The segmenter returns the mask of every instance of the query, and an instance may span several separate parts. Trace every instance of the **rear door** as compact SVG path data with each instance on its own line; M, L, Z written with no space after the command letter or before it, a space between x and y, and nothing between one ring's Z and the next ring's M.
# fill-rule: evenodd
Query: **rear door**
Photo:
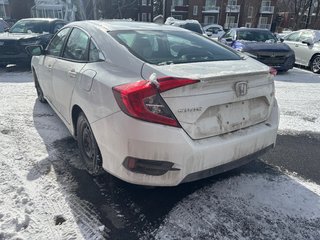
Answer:
M68 39L63 52L61 58L56 60L55 64L53 68L53 79L52 77L54 100L54 104L64 119L70 124L70 120L69 113L72 94L76 83L80 79L81 71L86 64L88 60L88 50L90 39L88 35L82 30L77 28L73 28Z

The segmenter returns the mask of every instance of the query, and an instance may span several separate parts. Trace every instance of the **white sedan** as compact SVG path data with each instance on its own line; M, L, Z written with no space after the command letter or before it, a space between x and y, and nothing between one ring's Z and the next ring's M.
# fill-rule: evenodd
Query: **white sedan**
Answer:
M279 119L278 108L274 93L274 71L265 65L251 58L242 55L216 42L184 29L165 25L127 21L83 21L70 23L58 32L45 50L38 46L29 46L28 51L33 54L32 68L39 101L48 102L63 121L78 142L80 153L89 173L97 174L103 169L123 180L135 184L159 186L172 186L213 175L238 166L247 162L253 154L259 153L275 144Z

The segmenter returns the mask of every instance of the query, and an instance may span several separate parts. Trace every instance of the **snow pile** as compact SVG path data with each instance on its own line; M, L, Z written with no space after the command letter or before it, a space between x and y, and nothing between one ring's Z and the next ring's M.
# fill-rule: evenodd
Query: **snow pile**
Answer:
M283 175L263 174L244 174L239 176L224 180L200 190L189 196L176 206L171 212L160 228L153 233L156 239L249 239L319 239L320 233L320 186L311 183L307 183L296 178Z

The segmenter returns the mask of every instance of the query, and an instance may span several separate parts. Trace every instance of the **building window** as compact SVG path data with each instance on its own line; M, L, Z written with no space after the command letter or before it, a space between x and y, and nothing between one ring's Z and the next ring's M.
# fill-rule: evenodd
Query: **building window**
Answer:
M251 5L248 10L248 16L246 17L251 18L253 17L253 8Z
M146 22L148 21L147 17L147 13L142 13L141 16L141 21Z
M198 15L198 5L194 5L193 8L193 15L196 16Z
M258 26L259 28L270 29L271 25L272 24L268 24L268 17L260 17L259 20L259 26Z
M237 5L237 0L228 0L228 5Z
M212 24L216 23L215 20L215 16L204 16L204 24Z
M262 1L261 6L270 7L271 5L271 1Z
M259 21L260 25L268 24L268 17L260 17Z
M151 13L148 13L148 21L151 22L152 21L151 17Z
M142 0L141 3L142 4L140 5L147 6L147 4L148 0Z
M206 6L210 7L215 6L216 6L216 0L206 0L205 5Z
M236 20L235 16L227 16L226 18L226 22L224 28L228 29L237 27L238 24L234 21Z
M172 6L183 6L183 0L173 0L172 2Z
M251 28L252 23L251 25L251 23L247 23L246 22L245 27L250 28Z

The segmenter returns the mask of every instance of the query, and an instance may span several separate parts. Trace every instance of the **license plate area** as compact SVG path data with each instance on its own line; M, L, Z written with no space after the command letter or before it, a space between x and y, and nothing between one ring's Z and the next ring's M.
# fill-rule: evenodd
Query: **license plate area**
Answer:
M268 116L270 106L267 101L263 96L258 98L250 99L231 103L227 103L210 107L199 117L195 123L193 133L196 139L200 138L219 135L234 131L251 126L266 120Z

